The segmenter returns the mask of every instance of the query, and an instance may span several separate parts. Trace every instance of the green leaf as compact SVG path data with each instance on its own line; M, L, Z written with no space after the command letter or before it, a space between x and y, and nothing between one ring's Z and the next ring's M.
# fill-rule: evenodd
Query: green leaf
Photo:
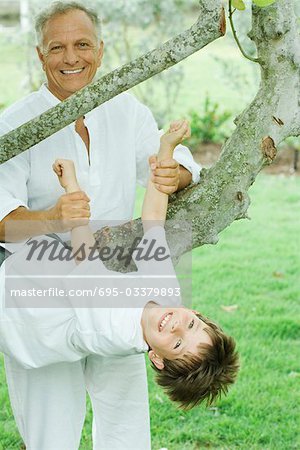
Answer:
M257 6L261 7L265 7L270 5L274 3L275 3L276 0L253 0L253 1Z
M232 0L232 6L237 9L243 11L241 10L245 10L246 7L244 1L242 0Z

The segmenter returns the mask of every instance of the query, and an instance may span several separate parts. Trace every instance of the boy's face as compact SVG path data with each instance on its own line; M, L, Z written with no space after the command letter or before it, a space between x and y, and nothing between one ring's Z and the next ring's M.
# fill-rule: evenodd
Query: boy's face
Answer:
M152 303L151 307L146 307L142 319L142 324L144 337L151 349L149 352L149 357L159 370L164 368L163 361L164 358L171 360L181 358L188 353L197 354L197 349L200 344L207 344L212 345L211 339L207 332L203 329L208 327L202 320L197 317L194 311L183 307L177 308L171 308L161 307Z

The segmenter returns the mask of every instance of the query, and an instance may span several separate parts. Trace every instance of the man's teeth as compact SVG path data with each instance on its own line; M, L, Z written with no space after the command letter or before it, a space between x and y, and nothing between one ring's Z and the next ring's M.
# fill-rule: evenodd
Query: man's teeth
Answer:
M73 70L62 70L61 72L64 74L75 74L79 73L83 71L83 68L79 69Z
M172 315L172 313L169 313L162 321L160 325L160 331L162 330L170 319Z

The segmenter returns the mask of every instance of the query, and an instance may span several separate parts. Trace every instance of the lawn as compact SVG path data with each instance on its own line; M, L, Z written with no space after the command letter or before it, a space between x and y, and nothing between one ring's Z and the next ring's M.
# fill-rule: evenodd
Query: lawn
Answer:
M288 450L300 448L299 424L300 420L300 360L299 356L300 330L300 315L299 294L300 290L299 235L300 211L300 179L295 177L285 178L277 176L260 175L251 190L252 203L249 212L252 221L238 221L221 234L219 243L215 246L206 246L193 251L193 306L220 323L225 330L236 338L241 356L241 372L237 383L231 390L229 396L221 400L212 408L200 407L189 412L178 411L154 383L152 370L149 366L149 383L153 450L165 447L169 450L194 450L202 448L260 450ZM12 419L4 378L4 371L1 367L0 414L0 449L15 450L20 449L20 440ZM80 450L91 450L91 411L88 403L88 413ZM232 312L223 311L222 306L237 305ZM139 190L137 212L142 198L142 191Z

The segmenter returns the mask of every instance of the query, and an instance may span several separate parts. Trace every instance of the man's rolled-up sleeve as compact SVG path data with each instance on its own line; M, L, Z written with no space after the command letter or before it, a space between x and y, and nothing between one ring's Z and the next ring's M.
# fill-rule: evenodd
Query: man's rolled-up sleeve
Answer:
M179 164L187 169L192 175L192 180L194 183L198 183L200 179L200 172L202 167L194 161L192 154L188 148L182 145L178 145L175 149L174 154L174 158Z
M149 156L158 152L160 143L160 137L163 133L163 130L158 130L157 124L150 109L138 102L136 110L136 150L137 172L137 181L139 184L146 185L149 174L148 160ZM188 148L182 145L178 145L175 149L174 154L174 159L181 165L191 172L193 182L196 183L200 181L200 176L201 166L194 161L192 154Z

